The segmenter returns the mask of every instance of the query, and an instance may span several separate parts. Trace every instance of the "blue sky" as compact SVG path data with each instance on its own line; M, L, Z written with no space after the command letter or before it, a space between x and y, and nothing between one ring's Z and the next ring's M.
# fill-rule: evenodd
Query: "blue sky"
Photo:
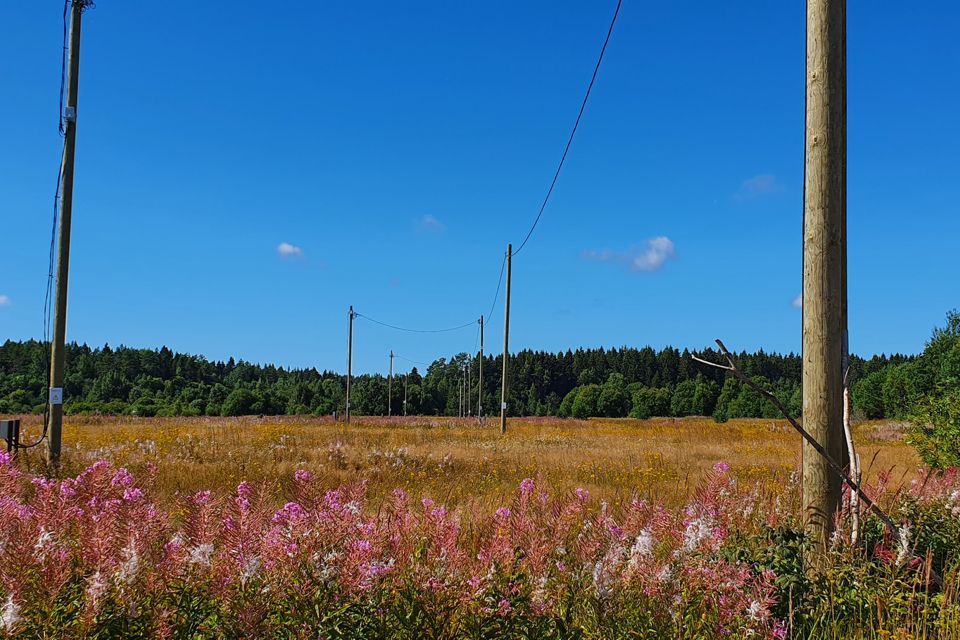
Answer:
M202 2L102 2L84 20L68 339L99 345L161 346L208 356L343 370L348 306L392 324L423 328L460 325L489 311L506 243L522 241L553 175L612 14L615 2ZM798 350L800 342L801 217L804 7L802 2L677 2L653 4L626 0L603 67L552 200L528 246L514 261L511 347L557 350L580 346L705 346L718 336L737 349ZM851 347L856 353L915 352L958 299L960 94L956 4L936 0L905 11L901 2L849 3L849 268ZM0 273L0 339L39 337L53 194L60 143L56 128L62 4L47 0L11 4L0 22L0 213L4 258ZM439 334L405 334L357 320L354 370L385 370L389 350L420 361L475 347L475 329ZM498 303L485 335L489 351L502 347L502 304Z

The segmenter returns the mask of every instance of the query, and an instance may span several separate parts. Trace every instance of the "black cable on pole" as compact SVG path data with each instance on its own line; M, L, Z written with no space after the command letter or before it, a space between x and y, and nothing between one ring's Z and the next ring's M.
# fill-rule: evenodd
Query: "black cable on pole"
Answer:
M358 312L354 312L356 317L364 318L376 324L396 330L414 333L437 333L448 332L463 329L472 325L476 322L474 321L461 325L452 327L437 329L413 329L401 327L380 321L365 315Z
M505 252L501 267L500 275L498 279L498 283L494 298L491 304L490 310L486 316L488 319L492 317L492 314L499 296L499 294L503 280L507 257Z
M618 0L616 8L592 75L582 102L579 112L548 190L537 215L531 227L519 248L514 251L514 255L522 251L535 229L549 201L571 146L581 120L604 56L605 51L609 42L621 8L622 0Z

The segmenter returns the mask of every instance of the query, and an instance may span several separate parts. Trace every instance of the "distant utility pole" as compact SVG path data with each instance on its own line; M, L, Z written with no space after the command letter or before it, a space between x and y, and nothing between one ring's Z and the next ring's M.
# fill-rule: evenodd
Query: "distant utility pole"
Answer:
M804 232L802 313L803 338L802 407L804 428L837 460L844 460L843 402L842 398L846 308L845 258L846 160L846 0L807 0ZM808 444L803 444L803 502L805 526L814 539L824 544L828 540L841 496L841 479L831 471L825 459Z
M471 360L473 356L472 353L466 362L466 384L465 389L466 413L467 417L472 416L471 391L472 387L471 370Z
M351 405L350 390L351 386L352 366L352 350L353 322L355 317L355 313L351 304L349 308L348 350L348 355L346 387L345 420L348 425L350 423Z
M65 366L65 351L68 281L76 138L81 30L81 16L90 0L73 0L71 10L67 65L67 98L64 113L59 114L65 123L64 132L65 139L61 173L61 194L58 239L56 293L54 316L54 334L51 349L50 386L48 390L49 414L47 449L47 462L53 466L59 465L62 443L63 405L63 386Z
M512 244L508 244L506 260L506 279L505 302L504 339L502 370L501 401L501 422L500 426L501 434L506 434L507 418L507 402L508 392L509 340L510 307L511 295L511 278Z
M482 314L479 319L480 331L480 343L478 381L478 422L482 423L483 419L482 403L483 393L483 384L482 380L483 364L484 342L484 318Z
M394 354L392 350L390 352L390 360L388 380L388 417L392 417L392 382L393 366Z

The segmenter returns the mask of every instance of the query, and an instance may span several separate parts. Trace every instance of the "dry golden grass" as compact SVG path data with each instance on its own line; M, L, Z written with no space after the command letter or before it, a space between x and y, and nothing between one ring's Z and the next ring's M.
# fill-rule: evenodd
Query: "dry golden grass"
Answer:
M142 477L152 462L157 466L151 489L160 500L206 488L228 493L243 479L274 486L282 496L297 468L308 468L332 486L366 480L372 504L397 487L472 511L507 501L523 477L535 477L561 491L584 487L597 497L616 503L633 496L657 498L674 505L684 502L703 474L721 459L729 463L738 477L770 491L780 490L800 463L800 438L785 422L765 419L735 420L721 425L708 418L632 420L620 419L567 420L544 418L510 419L507 436L500 437L497 419L481 427L474 421L445 418L356 418L349 427L326 418L304 417L234 418L152 418L71 416L66 419L64 435L64 473L75 473L100 457L126 466ZM868 481L880 471L893 471L894 478L911 477L919 464L915 453L902 440L898 424L868 422L854 427ZM40 448L25 452L26 465L38 469L42 460ZM25 419L27 438L39 433L39 418Z

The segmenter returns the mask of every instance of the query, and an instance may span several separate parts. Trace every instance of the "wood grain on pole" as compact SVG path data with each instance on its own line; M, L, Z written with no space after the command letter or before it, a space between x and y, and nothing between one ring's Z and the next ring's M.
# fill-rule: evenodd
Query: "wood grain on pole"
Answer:
M480 343L478 381L478 413L477 411L478 421L482 423L483 419L482 405L483 393L483 382L482 378L483 368L484 342L484 318L482 314L479 319L480 331Z
M352 368L352 345L353 329L354 311L352 305L349 308L348 350L348 361L346 383L345 419L346 424L350 423L351 408L350 405L351 401L350 397Z
M505 317L504 326L504 337L502 371L500 427L501 434L506 434L507 420L508 378L509 356L509 333L511 290L512 245L508 243L506 261Z
M845 451L842 418L843 298L845 294L843 232L845 201L845 102L846 82L844 61L845 37L845 0L807 0L805 165L802 341L803 347L803 423L806 430L836 460L844 459ZM803 457L803 501L805 526L815 539L826 544L840 502L841 482L830 470L826 461L805 442Z
M65 138L62 171L60 211L58 238L56 296L54 314L54 332L51 353L50 386L62 390L65 370L65 350L69 262L72 216L72 206L74 179L80 52L81 18L85 5L81 2L72 2L67 65L67 93L66 108L71 115L65 118ZM59 464L61 453L63 410L62 395L57 403L50 402L46 453L47 461L52 467Z

